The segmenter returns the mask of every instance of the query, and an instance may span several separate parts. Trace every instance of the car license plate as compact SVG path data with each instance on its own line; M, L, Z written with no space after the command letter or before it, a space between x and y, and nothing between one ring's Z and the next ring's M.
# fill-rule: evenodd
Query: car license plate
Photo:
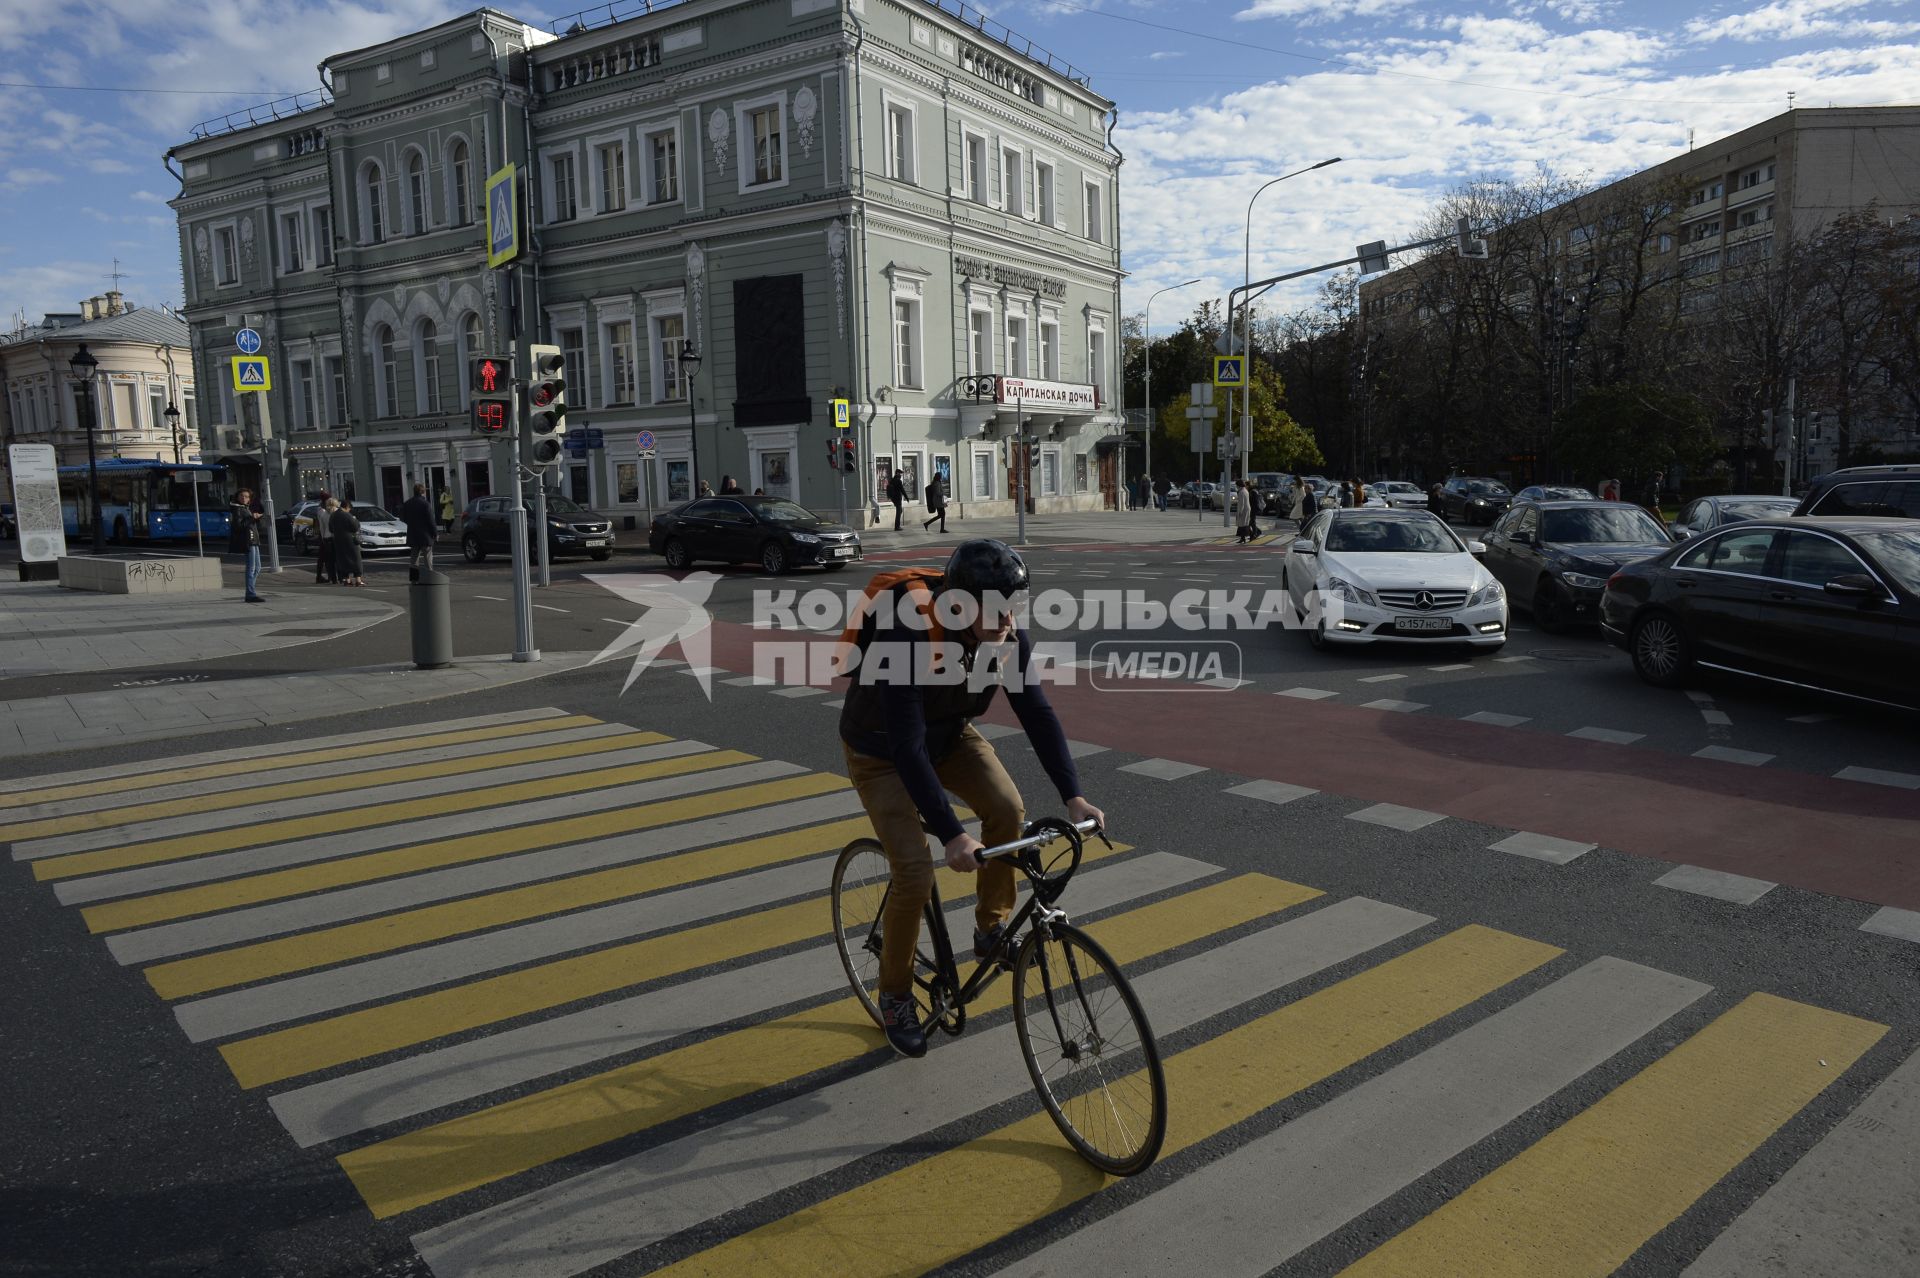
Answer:
M585 544L590 547L605 547L608 543L607 538L587 538Z
M854 553L854 548L843 546L834 548L832 552L835 557L851 557Z
M1396 617L1394 624L1396 630L1410 632L1449 631L1454 626L1451 616L1435 616L1433 617Z

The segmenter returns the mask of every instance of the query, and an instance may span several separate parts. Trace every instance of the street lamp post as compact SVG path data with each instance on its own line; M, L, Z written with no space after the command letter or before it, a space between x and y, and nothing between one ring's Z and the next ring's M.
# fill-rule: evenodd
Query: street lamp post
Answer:
M691 495L698 497L699 481L698 453L693 386L693 378L702 361L701 355L689 345L683 344L676 357L682 374L683 386L689 402L689 440L691 456Z
M170 401L163 413L168 433L173 443L176 465L182 464L182 451L186 442L185 434L179 428L181 413L175 404Z
M90 504L91 542L92 554L103 554L102 514L99 496L95 435L97 414L94 396L94 383L98 360L88 352L83 342L70 359L70 369L85 405L84 409L88 456L88 481Z
M1299 175L1341 162L1342 157L1332 157L1270 180L1257 189L1248 203L1243 249L1242 327L1243 382L1242 387L1241 441L1242 458L1250 462L1251 450L1250 397L1251 373L1250 308L1246 305L1245 293L1250 280L1250 253L1251 217L1254 205L1260 194L1273 185ZM1228 516L1223 515L1223 526Z
M1152 293L1147 300L1144 326L1145 330L1145 410L1146 416L1145 471L1148 481L1148 492L1151 500L1153 478L1151 463L1151 441L1154 425L1151 413L1151 308L1154 299L1163 293L1188 286L1200 282L1197 277L1181 283L1165 287Z

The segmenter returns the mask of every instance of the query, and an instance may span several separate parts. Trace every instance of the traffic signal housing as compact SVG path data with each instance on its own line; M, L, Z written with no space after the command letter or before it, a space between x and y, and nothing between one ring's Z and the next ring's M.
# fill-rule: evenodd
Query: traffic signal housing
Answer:
M530 346L531 374L528 383L529 436L529 461L535 468L556 467L562 460L564 448L566 402L565 361L559 346L535 344Z
M844 472L849 474L856 473L858 466L855 442L850 438L840 440L841 447L842 465Z
M512 390L512 363L510 359L497 356L479 356L469 360L469 375L470 423L473 430L480 434L501 435L507 433L511 424L513 407Z

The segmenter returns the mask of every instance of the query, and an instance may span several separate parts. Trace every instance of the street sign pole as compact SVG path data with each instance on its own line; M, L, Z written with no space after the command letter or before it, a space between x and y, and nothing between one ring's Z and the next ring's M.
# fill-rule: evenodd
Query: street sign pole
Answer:
M1026 545L1026 509L1029 480L1029 467L1031 460L1031 446L1026 438L1023 395L1016 395L1017 433L1021 450L1017 472L1019 487L1017 506L1017 544Z
M513 661L523 663L539 661L541 653L534 647L527 549L527 512L524 504L520 462L522 425L526 412L525 383L517 380L513 384L515 402L509 438L509 457L513 472L513 505L510 511L509 535L512 558L515 641Z
M278 547L276 516L273 493L273 476L270 470L270 457L272 450L272 432L268 392L257 391L257 402L260 418L262 492L269 556L268 571L276 574L282 571Z

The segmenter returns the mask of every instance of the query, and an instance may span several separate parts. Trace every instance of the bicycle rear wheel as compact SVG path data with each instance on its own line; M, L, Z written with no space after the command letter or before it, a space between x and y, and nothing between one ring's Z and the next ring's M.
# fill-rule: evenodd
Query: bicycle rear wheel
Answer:
M856 995L877 1026L881 1025L878 1002L880 964L884 913L891 884L891 866L881 844L873 838L860 838L848 844L838 856L832 876L831 905L835 941L844 969ZM935 969L931 951L923 938L916 948L916 972L924 976ZM923 1017L928 1007L923 991L915 991Z
M1015 1021L1022 1054L1044 1106L1070 1144L1095 1167L1112 1175L1134 1175L1152 1165L1164 1140L1167 1118L1166 1083L1156 1043L1139 1000L1115 962L1092 938L1071 925L1056 923L1030 934L1021 947L1014 970Z

